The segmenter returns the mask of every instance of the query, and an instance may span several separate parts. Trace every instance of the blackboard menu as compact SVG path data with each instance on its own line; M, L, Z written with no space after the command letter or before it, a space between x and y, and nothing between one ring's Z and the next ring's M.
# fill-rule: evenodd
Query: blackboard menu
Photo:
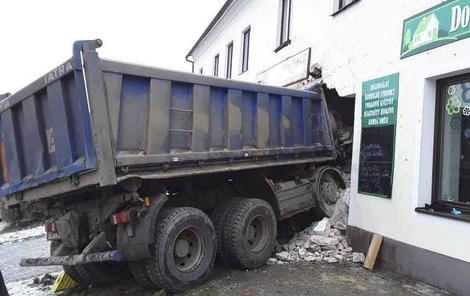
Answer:
M393 177L394 155L398 100L398 95L399 73L368 81L363 83L362 106L362 123L360 153L359 172L359 180L358 189L359 193L389 198L391 198L392 191Z

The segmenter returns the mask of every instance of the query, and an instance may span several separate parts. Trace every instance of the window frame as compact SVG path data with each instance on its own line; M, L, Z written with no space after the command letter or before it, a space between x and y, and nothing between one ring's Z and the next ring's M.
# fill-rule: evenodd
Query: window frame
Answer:
M276 44L277 46L273 52L277 52L283 48L291 44L290 34L291 28L292 6L292 0L280 0L279 11L279 16L277 36L277 42ZM287 19L284 17L287 16ZM285 35L284 37L284 33L286 33ZM287 14L286 12L287 9ZM287 26L287 31L286 29Z
M240 69L240 74L241 74L249 70L249 57L250 53L251 35L251 26L249 26L244 30L242 32L241 60ZM245 38L246 34L248 34L248 39Z
M470 206L464 203L442 200L439 198L442 185L440 180L441 178L442 163L443 157L443 115L442 111L446 104L445 100L446 86L466 82L470 82L470 73L465 74L439 80L436 83L436 94L435 113L434 136L434 152L433 159L432 182L432 203L440 203L457 208L467 208Z
M361 0L333 0L333 12L330 16L334 16L338 14L354 4L360 1ZM340 7L339 3L342 3L342 6Z
M219 73L220 59L220 55L217 53L214 57L213 74L214 77L218 77Z
M232 78L233 68L233 56L234 42L232 41L226 45L226 63L225 78L230 79Z

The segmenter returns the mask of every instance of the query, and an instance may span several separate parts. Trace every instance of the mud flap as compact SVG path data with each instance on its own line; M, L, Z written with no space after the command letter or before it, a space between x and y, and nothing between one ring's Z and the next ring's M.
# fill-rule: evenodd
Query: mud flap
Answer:
M151 198L151 205L147 212L143 216L133 223L129 223L124 225L118 225L117 234L117 241L118 251L120 249L126 261L145 259L152 257L149 249L149 245L154 242L155 228L157 218L161 210L168 199L167 194L160 194Z
M71 211L66 214L58 219L55 223L62 242L65 246L71 249L75 249L79 246L80 238L80 230L79 232L80 224L80 215L75 211Z

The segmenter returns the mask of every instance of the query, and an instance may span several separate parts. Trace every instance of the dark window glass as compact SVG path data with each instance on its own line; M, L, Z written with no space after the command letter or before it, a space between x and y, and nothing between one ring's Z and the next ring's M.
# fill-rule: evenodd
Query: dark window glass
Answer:
M335 14L351 5L352 4L359 1L360 0L334 0L334 9L333 14Z
M249 60L249 55L250 37L250 33L251 29L250 28L243 32L243 38L242 57L242 71L240 72L244 72L248 70Z
M291 9L291 0L281 0L281 12L280 16L281 18L280 22L279 39L279 44L277 45L281 45L289 40L290 23Z
M203 74L203 69L202 66L199 70L199 74Z
M345 1L343 0L338 0L338 9L342 9L345 5Z
M214 63L213 74L214 76L218 76L219 68L219 55L217 54L214 58Z
M232 77L232 73L233 55L233 42L227 46L227 52L226 69L226 78L230 79Z
M444 81L439 84L439 95L437 106L437 112L438 116L436 124L437 130L436 139L437 167L435 165L435 173L437 185L435 192L435 198L439 200L463 203L470 203L470 75L466 77Z

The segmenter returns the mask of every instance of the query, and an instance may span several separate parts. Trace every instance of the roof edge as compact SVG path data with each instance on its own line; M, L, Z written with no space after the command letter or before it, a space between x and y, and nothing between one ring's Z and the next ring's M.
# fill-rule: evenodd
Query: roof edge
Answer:
M194 51L213 28L218 21L219 21L222 16L227 10L229 7L235 0L227 0L218 12L214 18L203 32L186 56L186 60L187 59L192 55Z

